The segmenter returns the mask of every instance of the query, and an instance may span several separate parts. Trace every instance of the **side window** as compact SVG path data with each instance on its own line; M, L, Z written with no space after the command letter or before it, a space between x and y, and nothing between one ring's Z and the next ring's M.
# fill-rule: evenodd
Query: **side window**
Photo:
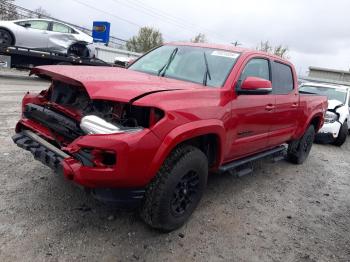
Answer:
M243 81L249 76L262 78L268 80L270 80L270 73L269 62L267 59L259 58L254 58L249 61L246 65L241 75L240 80Z
M54 32L65 33L72 33L72 29L69 27L65 25L59 23L55 23L54 21L52 28L53 33Z
M294 83L292 71L291 67L287 65L277 62L273 62L272 71L272 85L273 93L278 94L287 94L291 92L294 88Z
M18 25L25 26L29 28L40 30L48 30L49 24L49 22L48 21L34 20L31 20L27 21L22 21L18 23Z

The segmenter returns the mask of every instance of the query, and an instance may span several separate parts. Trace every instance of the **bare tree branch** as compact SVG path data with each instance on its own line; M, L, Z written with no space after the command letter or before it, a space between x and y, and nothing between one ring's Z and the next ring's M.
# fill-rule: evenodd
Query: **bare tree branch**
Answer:
M256 51L257 50L265 52L279 56L282 58L287 59L289 59L288 52L289 50L287 46L284 46L281 44L277 46L273 47L269 42L270 41L261 41L259 45L256 47Z
M200 33L197 35L192 39L190 41L194 43L203 43L207 42L207 40L205 34L201 33Z

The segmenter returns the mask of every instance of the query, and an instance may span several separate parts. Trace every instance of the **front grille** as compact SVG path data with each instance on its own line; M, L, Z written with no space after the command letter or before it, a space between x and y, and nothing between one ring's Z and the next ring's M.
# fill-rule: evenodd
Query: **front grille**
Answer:
M24 112L24 116L29 119L35 120L35 121L40 123L54 132L70 140L73 140L82 135L84 135L78 123L74 120L54 111L51 109L41 106L30 103L26 105Z

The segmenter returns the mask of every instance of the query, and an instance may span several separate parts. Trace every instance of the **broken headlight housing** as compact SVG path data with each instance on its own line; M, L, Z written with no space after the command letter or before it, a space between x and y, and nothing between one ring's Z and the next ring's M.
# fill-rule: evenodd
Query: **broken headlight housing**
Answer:
M80 124L80 128L87 134L111 134L128 132L132 132L139 131L143 129L142 127L122 127L122 126L110 123L99 117L94 115L88 115L83 117Z
M333 123L339 119L339 115L337 113L330 111L326 111L325 116L325 123Z

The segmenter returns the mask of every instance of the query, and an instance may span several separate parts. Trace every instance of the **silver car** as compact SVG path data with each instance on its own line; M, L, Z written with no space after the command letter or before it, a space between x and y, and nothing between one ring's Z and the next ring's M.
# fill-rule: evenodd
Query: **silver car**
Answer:
M0 45L12 46L14 45L38 50L59 52L60 53L67 53L68 48L73 44L78 42L91 43L93 42L93 38L79 30L63 23L51 20L43 19L25 19L27 20L0 21Z

